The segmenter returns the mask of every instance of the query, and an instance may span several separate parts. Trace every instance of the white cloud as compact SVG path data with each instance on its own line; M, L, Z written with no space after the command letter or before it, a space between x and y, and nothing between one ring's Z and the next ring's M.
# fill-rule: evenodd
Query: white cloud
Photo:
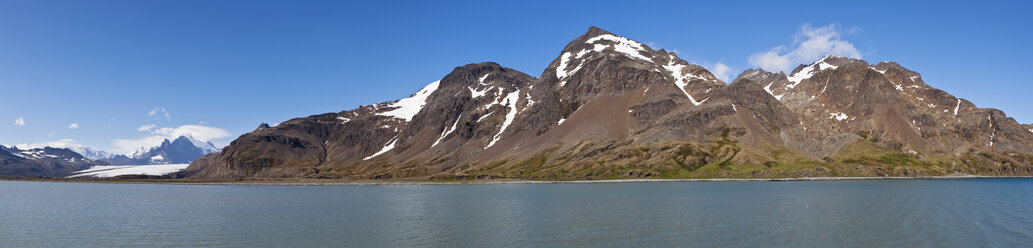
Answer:
M150 131L151 136L135 139L116 139L112 142L114 147L109 150L117 154L131 154L141 148L148 148L160 145L165 139L173 140L181 136L185 136L194 140L202 142L209 142L218 139L229 137L231 135L225 130L220 128L198 125L185 125L173 128L167 127L156 128L155 124L140 126L136 131Z
M219 128L197 125L184 125L179 127L173 128L166 127L155 129L152 133L164 135L168 137L175 138L181 136L185 136L204 142L216 139L227 137L230 135L226 130Z
M751 55L748 60L751 66L758 67L766 71L775 72L782 71L788 74L797 64L808 64L826 55L830 54L857 59L861 59L861 52L852 44L848 41L842 39L842 37L839 25L832 24L816 28L812 28L810 24L804 24L799 32L794 36L794 40L791 49L785 46L780 46L772 48L768 51ZM852 29L847 33L851 33L856 29Z
M732 68L720 62L718 62L712 65L706 67L707 70L714 74L715 77L726 82L729 82L729 79L732 73Z
M71 129L75 129L79 128L79 125L77 123L73 123L69 125L68 128Z
M199 121L199 125L207 125L210 123L206 121L201 120L203 121Z
M155 107L147 113L148 116L152 116L159 115L163 116L168 119L170 116L169 112L164 108L160 107Z
M137 128L136 130L139 132L149 131L155 128L157 126L154 124L150 124L148 125L144 125Z
M24 118L24 117L19 116L15 121L15 125L18 126L25 126L26 124Z
M61 140L54 141L37 143L29 144L19 144L15 146L21 149L32 149L48 147L63 148L86 148L86 146L79 144L75 143L75 140L71 139L59 139Z

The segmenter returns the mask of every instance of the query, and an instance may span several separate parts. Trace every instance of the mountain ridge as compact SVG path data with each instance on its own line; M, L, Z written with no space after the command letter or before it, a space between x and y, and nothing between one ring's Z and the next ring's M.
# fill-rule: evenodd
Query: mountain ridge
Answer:
M1033 131L998 110L982 108L927 85L919 74L890 61L870 66L866 61L830 55L795 69L788 75L753 69L742 72L728 85L702 67L685 62L675 55L592 26L589 30L566 45L538 78L490 62L461 66L404 100L361 106L356 109L292 119L270 128L267 124L234 140L222 153L211 153L193 162L183 175L204 179L301 177L371 179L400 178L450 179L455 178L581 179L659 177L668 178L838 176L923 176L962 173L986 175L1033 175Z

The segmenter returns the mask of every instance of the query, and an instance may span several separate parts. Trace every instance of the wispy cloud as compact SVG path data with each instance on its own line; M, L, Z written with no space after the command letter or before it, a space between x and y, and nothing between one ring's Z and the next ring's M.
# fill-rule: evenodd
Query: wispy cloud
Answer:
M86 146L79 144L77 144L75 140L71 139L59 139L61 140L54 141L37 143L27 144L21 144L15 145L20 149L32 149L48 147L63 148L86 148Z
M809 24L804 24L794 38L793 44L789 47L785 46L779 46L772 48L768 51L754 54L749 57L748 61L751 66L758 67L764 70L774 72L782 71L787 73L797 65L811 63L819 58L829 54L858 59L860 59L862 54L853 44L848 41L843 39L843 35L839 25L835 24L814 28ZM853 33L857 29L851 29L847 33Z
M197 125L184 125L174 128L166 127L155 129L153 133L167 136L168 137L175 138L181 136L186 136L198 140L202 142L206 142L213 139L217 139L227 137L230 135L226 130L219 128Z
M79 128L79 124L75 123L73 123L69 125L68 128L71 129L77 129Z
M19 116L15 121L15 125L18 126L25 126L26 124L24 118L24 117Z
M149 131L155 128L157 126L154 124L148 124L150 125L145 125L141 126L136 129L138 132L142 132Z
M149 116L156 116L160 117L162 116L168 119L170 118L170 114L165 108L159 107L155 107L146 114Z

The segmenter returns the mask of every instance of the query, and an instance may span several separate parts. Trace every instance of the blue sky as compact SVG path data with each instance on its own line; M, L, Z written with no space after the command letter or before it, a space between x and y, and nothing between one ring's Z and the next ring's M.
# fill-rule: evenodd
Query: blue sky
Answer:
M749 57L771 51L781 56L799 48L809 32L822 31L827 42L850 46L868 62L893 61L921 73L927 83L982 106L1001 109L1024 124L1033 122L1028 97L1033 90L1027 73L1033 53L1029 42L1033 36L1033 4L1022 1L941 2L869 1L862 2L764 1L647 2L611 1L558 2L548 1L424 1L402 2L376 1L94 1L0 0L0 143L12 145L64 141L116 152L178 134L190 134L222 146L263 122L276 123L295 117L342 110L405 97L461 65L491 60L537 77L567 43L594 25L660 49L675 50L685 60L723 71L732 78L744 69L758 67Z

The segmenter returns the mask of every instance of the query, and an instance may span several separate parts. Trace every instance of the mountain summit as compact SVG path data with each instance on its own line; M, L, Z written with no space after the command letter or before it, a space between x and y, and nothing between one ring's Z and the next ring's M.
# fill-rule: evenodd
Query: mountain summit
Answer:
M687 178L739 177L743 178L826 176L926 176L959 173L986 175L1033 175L1033 131L996 109L984 109L925 84L919 74L889 61L870 66L866 61L828 55L808 65L801 65L788 75L753 69L744 72L728 85L700 66L688 63L675 54L593 27L569 43L537 78L490 62L462 66L404 99L289 120L275 126L264 125L234 141L220 153L209 154L192 163L185 174L195 178L294 177L373 179L396 178L437 179L470 178L569 179L635 178L648 177Z

